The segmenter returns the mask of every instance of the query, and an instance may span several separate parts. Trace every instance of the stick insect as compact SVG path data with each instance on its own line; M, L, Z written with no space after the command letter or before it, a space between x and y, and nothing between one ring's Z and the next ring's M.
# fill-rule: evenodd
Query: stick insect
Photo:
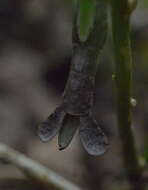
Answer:
M70 143L77 129L79 129L79 133L81 141L84 147L89 154L94 155L100 155L104 153L108 148L108 140L102 129L99 126L94 118L92 113L93 99L96 72L97 68L97 61L98 55L103 47L107 34L107 0L78 0L77 3L76 13L74 17L73 30L72 34L73 48L71 66L68 79L63 95L63 101L61 105L43 122L39 126L38 130L38 134L42 141L46 142L52 139L55 135L59 133L58 139L59 149L62 150L66 148Z

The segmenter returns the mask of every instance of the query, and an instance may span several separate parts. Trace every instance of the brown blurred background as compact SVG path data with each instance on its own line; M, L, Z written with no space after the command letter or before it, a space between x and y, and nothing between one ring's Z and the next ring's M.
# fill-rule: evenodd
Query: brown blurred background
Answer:
M57 142L56 138L52 141L46 144L42 143L36 135L36 130L38 123L47 117L61 101L61 97L68 74L71 57L71 51L72 47L71 40L71 31L73 8L73 1L63 0L1 0L0 3L0 142L5 143L9 145L17 150L38 161L57 172L61 175L77 184L81 185L86 190L105 190L128 189L128 185L124 179L124 171L122 168L122 156L116 121L116 96L115 85L111 75L114 73L114 65L112 59L112 47L110 33L108 36L108 40L101 56L96 79L95 97L94 114L99 124L106 132L110 141L110 146L109 150L105 155L98 157L93 157L88 155L81 146L78 135L76 135L68 148L62 152L58 151ZM148 63L148 1L140 1L138 7L132 17L132 35L133 57L134 61L133 70L134 85L133 92L133 97L137 99L137 105L133 110L134 116L133 126L137 147L142 163L148 162ZM28 186L21 185L20 180L25 178L21 171L9 164L1 162L0 165L0 189L12 190L25 189L37 189L28 185Z

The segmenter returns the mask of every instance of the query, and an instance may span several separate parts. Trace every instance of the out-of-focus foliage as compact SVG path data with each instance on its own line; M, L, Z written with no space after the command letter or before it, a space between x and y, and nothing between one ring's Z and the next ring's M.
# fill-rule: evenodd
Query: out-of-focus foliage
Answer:
M112 47L109 39L103 51L97 73L95 97L93 111L95 118L108 135L110 139L110 147L108 152L104 155L98 158L91 157L84 153L79 142L79 138L74 137L73 141L66 151L60 152L57 149L57 139L47 144L41 143L36 134L36 125L47 117L61 101L61 96L68 76L71 52L71 34L72 18L74 11L74 1L66 0L63 1L59 0L0 0L0 96L0 141L8 144L60 173L69 179L84 186L84 189L95 190L111 190L116 186L120 189L128 190L128 187L123 182L122 176L123 172L121 163L122 157L116 122L116 101L114 81L112 77L114 69L112 62ZM133 73L134 81L133 96L137 101L137 106L133 108L133 118L134 116L133 128L139 153L143 152L143 147L147 147L148 129L148 30L147 28L148 24L148 0L143 0L144 4L141 7L141 1L139 0L139 5L132 16L132 31L131 35L132 39L133 55ZM20 172L10 165L1 165L0 180L4 178L25 178ZM146 148L145 158L147 161L147 150Z
M142 0L144 1L144 4L147 8L148 6L148 0Z

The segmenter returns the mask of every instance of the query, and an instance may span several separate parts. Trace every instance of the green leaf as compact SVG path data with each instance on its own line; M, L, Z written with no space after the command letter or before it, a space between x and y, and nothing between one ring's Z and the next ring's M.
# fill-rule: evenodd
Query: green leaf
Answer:
M148 147L147 145L144 149L143 156L146 163L148 163Z
M75 134L79 124L79 118L75 116L70 116L72 115L67 114L65 118L63 123L63 127L60 130L58 138L59 150L63 150L64 149L69 145L73 138L74 134Z
M84 42L85 41L86 41L88 37L92 27L93 27L94 21L96 0L78 0L78 24L77 22L78 26L78 31L80 40Z

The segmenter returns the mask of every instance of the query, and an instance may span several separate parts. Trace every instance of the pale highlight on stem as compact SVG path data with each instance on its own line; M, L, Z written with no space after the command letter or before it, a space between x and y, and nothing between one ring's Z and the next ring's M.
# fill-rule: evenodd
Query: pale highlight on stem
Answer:
M62 177L57 174L46 167L35 161L16 151L8 146L4 144L0 143L0 159L2 159L14 165L20 169L28 176L39 183L50 189L50 188L56 190L82 190L82 189L68 181Z

